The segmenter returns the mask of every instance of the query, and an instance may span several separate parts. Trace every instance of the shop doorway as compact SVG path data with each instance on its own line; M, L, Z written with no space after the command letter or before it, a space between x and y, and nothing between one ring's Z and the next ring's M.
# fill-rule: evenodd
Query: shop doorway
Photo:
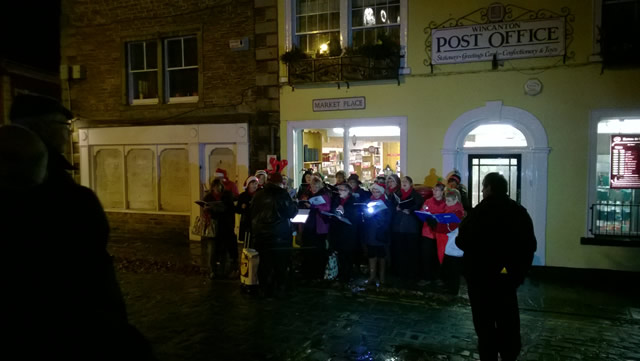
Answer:
M486 154L482 155L476 154L469 154L469 175L468 188L470 201L474 207L482 200L482 181L486 175L492 172L497 172L503 175L506 179L508 183L508 196L517 202L521 204L521 167L522 163L520 154L504 154L500 155L496 154Z
M544 128L538 119L526 110L503 105L501 101L492 101L479 108L474 109L462 114L454 121L445 134L443 150L443 173L447 173L454 169L460 171L463 180L468 182L467 186L474 189L474 177L481 182L479 173L473 177L473 158L478 159L478 168L482 159L488 160L503 157L517 159L519 170L514 162L502 170L493 165L497 171L502 171L505 177L509 176L508 170L516 167L516 189L513 191L521 204L527 209L532 218L538 246L534 259L534 265L545 265L546 241L546 223L548 159L549 150L547 136ZM479 191L475 188L475 194L479 196ZM515 181L510 181L511 187Z

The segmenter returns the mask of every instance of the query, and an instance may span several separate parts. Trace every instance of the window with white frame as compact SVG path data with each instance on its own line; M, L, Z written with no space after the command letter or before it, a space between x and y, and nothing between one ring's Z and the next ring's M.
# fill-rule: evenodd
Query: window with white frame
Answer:
M286 5L286 33L292 35L286 39L288 48L295 46L308 53L322 53L330 49L336 43L340 43L340 48L357 47L367 44L373 44L385 37L400 45L402 54L406 54L406 26L407 0L287 0Z
M159 98L158 91L157 40L151 41L143 41L128 43L127 48L128 94L130 104L141 103L158 103Z
M132 41L126 44L127 94L128 104L146 104L192 102L198 101L199 79L198 43L196 35L190 35L159 40ZM163 83L158 82L160 69L163 73Z
M296 13L295 20L296 26L295 35L297 45L306 53L327 52L331 45L340 44L340 0L296 0Z
M401 21L400 10L400 0L352 0L351 7L351 25L352 37L351 42L352 46L356 47L368 44L374 44L383 37L400 44L400 25Z
M199 74L198 63L198 59L197 40L195 36L190 36L186 37L181 37L165 39L164 43L165 47L165 80L166 96L170 103L183 98L193 100L197 100L198 94L198 78Z

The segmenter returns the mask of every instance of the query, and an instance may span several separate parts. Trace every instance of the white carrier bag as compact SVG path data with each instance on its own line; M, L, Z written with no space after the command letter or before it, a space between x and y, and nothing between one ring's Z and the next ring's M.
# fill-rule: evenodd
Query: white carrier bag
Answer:
M255 249L249 248L250 244L250 239L251 237L249 232L245 232L245 238L241 257L240 278L241 284L245 286L254 286L259 284L258 279L259 253Z

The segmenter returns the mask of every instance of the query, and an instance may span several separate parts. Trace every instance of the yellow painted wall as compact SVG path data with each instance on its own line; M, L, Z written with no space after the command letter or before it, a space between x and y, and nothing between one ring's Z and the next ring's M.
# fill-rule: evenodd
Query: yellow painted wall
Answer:
M441 169L443 138L453 121L465 112L484 106L487 101L502 101L505 106L517 107L529 112L539 119L546 131L551 151L549 155L546 245L546 263L550 266L615 269L640 271L640 248L630 248L580 245L580 238L586 234L588 179L588 129L590 111L604 108L640 108L640 69L602 71L602 64L588 62L592 52L592 14L590 1L535 1L535 8L546 8L560 12L561 7L569 7L575 16L573 41L569 48L576 56L564 65L560 57L505 61L503 66L493 72L490 62L436 66L432 75L423 62L426 57L424 29L430 21L442 22L451 16L461 16L493 2L469 1L447 2L446 6L438 2L424 1L409 1L409 34L408 65L411 69L411 75L401 77L401 86L394 82L363 82L339 89L334 85L292 88L284 86L281 92L281 129L282 149L286 149L286 130L288 121L403 116L408 118L407 166L406 173L417 180L422 180L430 168L435 168L438 174L447 174L450 170ZM311 112L312 99L350 97L365 96L367 108L363 110L332 112ZM536 96L524 95L523 85L529 78L538 78L543 84L543 92ZM281 17L280 26L281 45L284 40L284 22ZM531 2L518 1L514 3L531 9Z

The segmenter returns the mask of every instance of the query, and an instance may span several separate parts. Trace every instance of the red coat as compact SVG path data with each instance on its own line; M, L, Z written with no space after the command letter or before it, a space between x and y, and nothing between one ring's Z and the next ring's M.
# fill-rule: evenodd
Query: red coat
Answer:
M421 210L431 212L429 213L435 214L442 213L446 213L445 211L446 203L444 198L439 201L432 197L426 200L423 205ZM422 228L422 235L427 238L436 239L435 234L436 230L432 229L425 221Z

